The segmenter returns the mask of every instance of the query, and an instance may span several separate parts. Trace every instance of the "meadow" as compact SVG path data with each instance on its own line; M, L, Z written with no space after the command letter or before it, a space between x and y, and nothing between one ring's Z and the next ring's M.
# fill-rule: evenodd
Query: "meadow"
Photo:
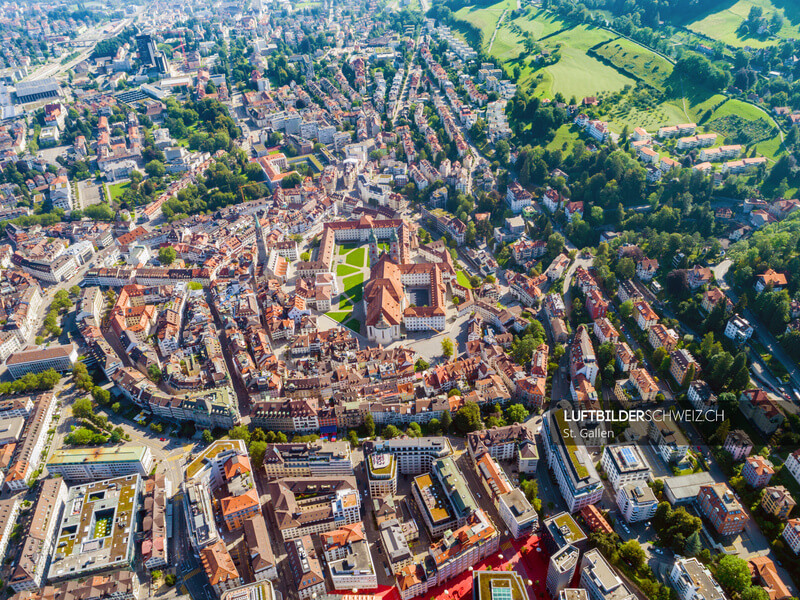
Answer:
M800 38L800 4L791 0L776 1L766 0L732 0L717 6L713 10L687 25L690 30L735 47L749 46L755 48L760 48L776 44L776 40L752 35L742 36L738 31L739 26L747 19L750 10L754 5L762 8L764 16L768 18L779 9L783 9L784 23L778 34L780 38Z

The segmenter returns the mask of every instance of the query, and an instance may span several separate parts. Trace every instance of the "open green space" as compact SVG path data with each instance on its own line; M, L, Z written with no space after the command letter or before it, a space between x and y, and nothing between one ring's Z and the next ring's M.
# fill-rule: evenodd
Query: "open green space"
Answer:
M125 191L130 188L130 182L125 181L120 183L108 184L109 200L113 201L122 196Z
M578 127L572 124L566 124L559 127L553 139L547 146L548 151L557 149L568 152L574 142L580 138L580 131Z
M360 333L361 325L360 320L353 318L344 323L344 325L356 333Z
M361 272L344 278L343 281L344 293L354 302L360 302L362 298L364 276Z
M346 263L355 267L362 268L365 266L366 252L366 247L360 247L348 253L345 259Z
M764 17L768 19L780 8L785 16L783 26L776 37L783 38L800 38L800 5L792 0L739 0L723 3L714 3L709 12L688 25L688 29L734 47L742 47L747 46L758 48L775 45L778 40L762 35L743 35L738 31L740 26L747 18L751 8L755 6L762 8Z
M359 269L356 267L343 264L339 264L336 269L336 276L344 277L359 272Z
M343 244L339 246L339 248L338 252L340 255L344 255L357 248L359 244L351 243L349 244Z
M496 4L485 6L470 6L464 7L455 12L454 16L460 20L467 21L480 29L483 35L483 45L485 49L491 40L493 34L498 21L504 10L513 11L516 7L516 0L502 0Z
M473 289L469 279L463 271L459 270L457 273L457 283L463 287L469 289Z
M335 311L331 312L324 313L329 317L340 323L342 323L350 317L351 317L352 313L351 311Z
M597 55L609 61L619 70L630 75L655 88L662 91L666 88L666 83L673 70L673 65L667 59L632 41L624 38L619 38L602 45L594 50Z

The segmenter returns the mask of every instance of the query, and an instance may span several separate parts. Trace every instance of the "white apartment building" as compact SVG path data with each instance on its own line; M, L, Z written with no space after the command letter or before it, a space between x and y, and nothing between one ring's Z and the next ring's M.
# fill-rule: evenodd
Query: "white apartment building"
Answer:
M791 550L796 554L800 554L800 519L790 519L787 523L783 531L782 536L784 540Z
M372 454L367 457L367 472L370 496L377 498L395 495L397 490L397 461L393 455L386 453Z
M55 528L61 521L61 513L68 497L68 489L62 478L51 478L44 481L33 511L33 516L28 534L24 541L17 563L8 581L9 586L16 592L31 591L40 588L44 583L44 576L47 572L53 548Z
M12 531L18 519L20 505L17 498L13 497L0 501L0 560L4 559Z
M670 573L670 582L681 600L725 600L726 598L722 590L706 567L695 558L677 558L675 563Z
M636 598L596 548L584 553L581 563L580 585L587 590L590 600L632 600Z
M551 556L549 562L546 582L546 586L551 598L556 597L563 589L568 587L571 583L579 561L580 550L576 547L568 544L561 548Z
M789 471L798 483L800 483L800 448L789 455L786 460L784 464L785 468Z
M506 494L500 496L497 507L499 514L512 536L516 539L529 534L538 527L538 514L527 499L525 495L519 488L515 488L514 490Z
M635 481L646 482L651 476L650 468L635 445L631 444L622 446L605 446L601 460L601 465L614 489L618 490L624 484Z
M658 506L658 502L651 488L643 482L632 482L624 484L620 487L617 493L617 503L621 513L628 523L646 521L652 518Z
M68 481L73 482L86 482L138 474L143 478L148 476L153 467L153 458L149 446L120 446L111 448L88 448L84 449L62 448L53 453L47 465L48 472L52 475L58 474Z
M451 455L453 451L449 441L446 437L429 436L420 438L409 438L372 441L365 442L364 447L365 456L372 453L388 453L394 456L398 463L399 472L408 475L414 475L430 471L433 462L441 458Z
M8 469L5 479L5 486L13 492L28 488L28 479L38 466L40 461L47 437L56 403L53 392L46 392L38 396L33 413L27 420L22 441L18 448L13 462Z

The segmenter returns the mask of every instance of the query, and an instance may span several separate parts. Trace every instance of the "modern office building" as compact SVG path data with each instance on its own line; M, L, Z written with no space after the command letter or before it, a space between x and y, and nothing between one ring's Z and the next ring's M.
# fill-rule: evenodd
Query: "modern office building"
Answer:
M618 490L624 484L635 481L644 483L651 478L651 470L636 445L631 444L616 446L606 446L603 451L601 465L614 489Z
M553 472L562 496L566 502L570 513L576 512L586 505L598 502L602 496L603 486L592 461L585 447L578 442L580 435L576 423L566 421L565 412L569 406L568 402L562 401L553 409L548 410L543 419L542 440L549 469Z
M45 348L27 348L11 354L6 360L6 365L10 374L15 380L29 373L40 373L52 369L61 373L71 371L78 359L77 348L73 343L63 345L52 345Z
M577 547L570 545L565 545L550 557L547 574L546 585L551 598L555 598L558 593L563 589L568 587L571 583L577 568L579 560L580 551Z
M646 521L652 518L658 506L658 502L652 489L643 482L631 482L623 485L618 489L616 498L619 509L626 522L630 523L642 521Z
M392 454L384 453L379 454L371 454L366 458L367 468L367 474L370 496L373 497L392 496L396 494L397 488L397 460Z
M209 487L201 481L189 481L184 484L183 493L184 512L186 519L189 539L195 555L199 558L201 550L217 541L219 537L215 524L212 502Z
M33 515L28 533L24 540L21 551L8 583L15 592L31 591L42 587L52 555L55 529L60 524L62 511L68 497L66 483L60 478L51 478L44 481L33 509Z
M437 460L452 455L453 451L449 441L446 437L428 436L430 437L413 438L407 437L373 441L366 441L363 446L365 456L375 453L387 453L393 455L398 462L399 472L405 475L416 475L430 471L432 464Z
M543 520L543 539L548 550L552 554L567 545L572 545L583 551L586 547L588 538L584 532L572 516L565 512L563 512Z
M55 544L55 550L48 574L48 582L78 578L102 572L133 568L135 531L141 491L141 478L137 473L124 476L70 487Z
M523 537L537 530L539 526L539 521L537 512L530 503L525 495L518 487L508 493L500 496L497 507L499 514L512 536L516 539Z
M276 592L271 581L267 580L260 580L255 582L227 590L221 596L220 600L281 600L282 596Z
M393 573L398 573L408 565L412 564L414 558L400 524L395 518L384 522L380 526L380 536L382 546L390 563L391 567Z
M695 558L677 558L670 573L669 580L681 600L725 600L726 598L721 588L706 567Z
M581 586L586 589L590 600L632 600L636 598L627 586L616 573L597 549L592 549L585 553L582 559L580 581Z
M526 583L518 573L514 571L505 572L491 570L493 571L473 571L472 577L473 581L472 590L472 600L528 600L529 596L526 587Z
M151 471L153 464L153 458L149 447L124 445L115 447L100 447L79 449L71 448L62 448L53 453L47 465L48 472L52 475L56 473L69 482L85 482L137 474L142 477L146 477Z
M322 440L305 443L268 444L263 463L267 478L271 480L287 477L317 477L350 476L354 474L349 442L333 442Z

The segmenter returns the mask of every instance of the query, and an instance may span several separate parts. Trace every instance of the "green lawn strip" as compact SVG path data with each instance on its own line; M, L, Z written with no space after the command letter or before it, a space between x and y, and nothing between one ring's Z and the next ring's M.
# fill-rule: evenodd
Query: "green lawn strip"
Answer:
M347 327L356 333L360 333L361 324L359 320L355 318L353 318L344 323L346 327Z
M351 317L352 313L351 311L337 311L333 312L329 312L325 313L329 317L340 323L342 323L346 320Z
M349 265L360 268L364 267L365 263L366 253L366 247L361 247L354 250L346 255L345 262Z
M339 246L339 253L340 255L344 255L357 248L359 246L356 244L352 243L350 244L343 244Z
M348 276L359 272L359 268L343 264L339 264L336 269L336 275L342 277Z

